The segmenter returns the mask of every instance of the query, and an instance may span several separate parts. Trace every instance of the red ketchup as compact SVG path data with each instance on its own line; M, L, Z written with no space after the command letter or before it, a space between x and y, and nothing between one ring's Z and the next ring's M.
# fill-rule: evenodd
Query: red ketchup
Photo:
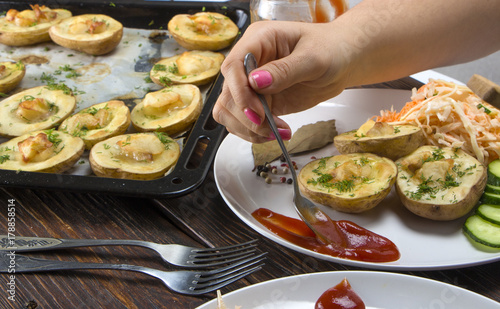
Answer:
M260 208L253 212L252 216L272 232L284 239L298 246L320 253L342 258L367 262L391 262L399 259L400 255L399 250L393 242L386 238L370 231L350 221L344 220L335 221L330 219L332 227L337 229L331 235L338 235L343 240L327 243L325 243L319 240L311 229L301 220L288 217L273 212L264 208Z
M315 309L365 309L365 305L362 300L354 291L349 283L347 279L344 278L340 283L324 292L317 301L315 305Z

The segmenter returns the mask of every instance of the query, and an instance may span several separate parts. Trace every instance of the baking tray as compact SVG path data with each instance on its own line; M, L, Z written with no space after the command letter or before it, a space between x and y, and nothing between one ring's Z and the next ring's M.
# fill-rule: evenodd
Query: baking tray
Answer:
M186 137L180 157L175 167L167 176L154 180L134 180L107 178L87 175L61 174L0 170L0 187L21 187L26 188L114 194L127 196L150 197L173 197L186 194L197 188L204 180L211 166L217 150L227 132L224 127L214 121L211 114L213 107L221 90L224 77L220 74L206 92L204 106L200 116ZM125 28L150 29L162 29L166 31L168 21L176 14L193 14L202 10L223 13L233 20L240 29L238 39L250 23L248 3L236 2L156 1L119 0L109 1L67 1L42 1L36 2L40 5L44 4L52 8L64 8L69 10L75 15L90 13L103 14L110 16L121 22ZM15 0L17 1L0 1L0 11L6 11L12 8L22 10L27 8L35 2ZM139 61L136 66L136 70L143 70L140 65Z

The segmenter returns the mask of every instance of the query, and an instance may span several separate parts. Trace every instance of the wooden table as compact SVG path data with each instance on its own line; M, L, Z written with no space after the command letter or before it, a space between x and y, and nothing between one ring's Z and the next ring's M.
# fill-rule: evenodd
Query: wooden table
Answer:
M7 207L10 199L15 206L15 235L67 238L112 238L137 239L163 243L176 243L203 247L229 245L255 238L259 239L259 250L268 252L268 258L263 269L221 290L225 293L253 284L280 277L315 272L341 270L354 270L358 268L322 261L290 250L262 237L247 226L231 212L221 197L210 172L207 178L199 188L188 195L171 199L149 199L114 196L18 188L0 188L0 232L6 235L8 222ZM195 308L216 296L212 294L196 297L184 296L169 291L160 281L141 274L122 271L67 271L31 274L15 274L15 301L9 300L7 291L8 275L2 274L2 287L0 291L0 308L56 308ZM167 270L176 269L165 264L153 251L137 247L94 247L30 254L38 257L89 262L129 263ZM500 262L454 270L402 272L456 285L500 301ZM414 79L407 78L371 87L409 89L419 85Z

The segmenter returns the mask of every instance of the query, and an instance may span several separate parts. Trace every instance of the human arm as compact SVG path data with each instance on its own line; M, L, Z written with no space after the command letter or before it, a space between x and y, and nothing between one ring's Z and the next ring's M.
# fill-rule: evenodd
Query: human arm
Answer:
M264 120L264 113L253 89L267 96L274 115L278 116L306 109L337 95L347 87L391 80L431 68L464 62L481 57L500 49L500 1L472 1L460 0L438 1L431 0L413 1L385 0L365 0L332 22L325 24L314 24L278 22L259 22L251 25L227 57L221 70L225 78L223 90L214 108L214 119L227 127L229 131L252 142L263 142L273 136ZM257 70L257 78L247 77L243 68L243 59L247 52L252 52L256 57L260 66ZM279 127L285 132L290 128L285 122L275 117ZM255 81L261 82L260 88Z

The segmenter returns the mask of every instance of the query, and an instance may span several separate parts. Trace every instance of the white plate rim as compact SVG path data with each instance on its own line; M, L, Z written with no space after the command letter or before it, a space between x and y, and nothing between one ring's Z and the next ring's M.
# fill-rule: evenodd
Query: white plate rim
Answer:
M345 278L350 282L354 291L361 297L368 309L373 308L382 308L380 302L384 303L383 308L405 309L400 307L388 307L386 297L397 294L401 297L415 297L419 303L411 303L411 308L429 308L433 307L447 309L457 309L456 305L464 303L474 303L485 309L500 308L499 302L480 294L452 284L436 280L413 275L379 271L349 270L345 271L338 271L320 272L290 276L273 279L241 288L223 295L223 299L227 307L232 309L237 305L245 309L253 308L252 302L259 308L280 308L279 302L288 297L292 298L291 302L306 302L313 305L321 294L329 288L334 286ZM216 309L217 300L213 299L195 309ZM306 283L308 291L303 292L299 290L302 281ZM389 283L398 290L391 289L387 290L383 288ZM433 293L438 293L439 297L434 298ZM368 279L371 284L363 285ZM419 292L415 291L415 287L419 287ZM256 304L260 298L262 303ZM376 282L381 284L372 284Z

